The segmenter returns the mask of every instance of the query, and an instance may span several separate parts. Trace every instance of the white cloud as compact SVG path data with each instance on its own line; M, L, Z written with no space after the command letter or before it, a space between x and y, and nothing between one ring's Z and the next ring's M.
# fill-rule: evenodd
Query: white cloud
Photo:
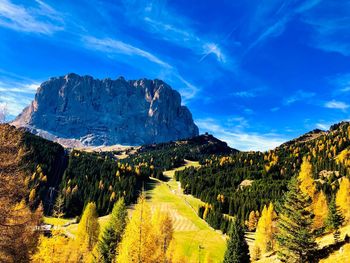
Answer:
M284 100L284 105L290 105L297 102L306 100L311 98L315 96L316 94L313 92L309 92L302 90L298 90L296 93L289 97Z
M58 15L53 8L41 1L36 1L39 6L35 8L26 8L20 5L17 5L8 0L0 0L0 26L8 28L14 30L18 31L45 34L50 34L64 29L63 21Z
M269 110L272 112L276 112L280 110L280 107L274 107Z
M212 36L199 35L192 26L192 22L185 17L178 14L173 10L166 6L166 2L162 1L155 3L149 3L149 1L136 1L131 3L127 1L125 15L134 18L131 22L139 21L139 25L145 30L153 34L152 36L169 42L174 45L189 49L196 55L200 57L199 61L203 61L208 55L213 54L218 62L222 65L227 64L227 69L232 69L233 67L229 65L229 58L224 53L221 43L224 40L213 41Z
M255 39L248 47L245 51L244 54L248 53L250 50L264 42L270 38L277 37L281 35L284 31L287 24L290 20L302 13L312 9L319 4L322 0L308 0L303 2L297 7L292 6L293 3L290 1L274 1L274 4L266 4L262 3L257 9L257 13L252 21L254 30L253 31L256 35ZM279 6L275 4L280 4Z
M194 121L198 126L202 132L207 132L211 133L218 138L226 142L232 147L241 150L255 150L264 151L275 148L287 140L275 134L262 134L250 133L242 131L231 131L231 129L220 124L215 120L210 118L200 119Z
M226 58L219 46L218 44L212 43L205 43L203 46L203 55L200 61L202 61L208 56L211 54L214 54L217 60L218 61L222 63L226 63Z
M323 14L321 17L318 9L313 10L313 12L309 12L303 15L302 19L304 23L310 26L313 30L311 31L312 35L311 41L310 45L315 48L322 50L326 52L331 52L340 54L344 56L350 56L349 32L350 28L350 19L348 11L350 7L349 1L324 1L324 5L321 5Z
M199 88L198 88L189 82L179 75L176 75L176 76L180 81L182 83L186 86L182 88L179 88L179 91L181 95L183 104L185 104L190 100L194 98L197 94L199 90Z
M7 109L9 114L15 116L22 112L25 107L28 106L34 97L36 90L41 84L34 82L29 83L29 81L24 83L13 81L8 81L4 82L0 81L0 103L4 106L6 103Z
M328 130L329 129L331 125L330 124L318 123L317 122L316 127L322 130Z
M251 98L256 97L256 93L252 91L240 91L233 93L233 96L244 98Z
M332 100L333 101L329 101L324 104L325 107L328 108L334 109L345 110L350 107L349 106L349 105L345 103L340 101Z
M83 40L85 43L86 47L92 49L100 51L105 52L112 55L121 54L129 56L137 56L142 57L165 68L173 68L169 64L163 61L151 53L129 44L121 41L109 38L105 38L101 39L89 36L90 37L84 37Z
M21 83L11 82L5 83L0 81L0 91L3 92L21 93L30 94L35 94L35 93L37 89L40 85L39 83L25 84Z
M330 78L329 79L329 83L337 89L336 92L341 93L350 91L350 74L339 74L335 76Z

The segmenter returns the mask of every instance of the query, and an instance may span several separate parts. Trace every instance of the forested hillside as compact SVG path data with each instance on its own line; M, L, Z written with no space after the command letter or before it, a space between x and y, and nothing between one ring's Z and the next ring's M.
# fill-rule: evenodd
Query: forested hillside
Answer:
M267 252L276 250L277 242L288 248L291 244L276 239L276 224L282 222L278 214L289 213L284 206L288 203L303 202L304 208L311 207L309 228L312 238L334 230L336 240L340 239L337 229L350 218L349 202L347 198L350 187L348 177L350 166L350 123L345 122L332 126L328 132L314 131L284 144L273 150L266 152L240 152L229 147L224 143L210 135L202 135L188 140L141 147L135 151L129 152L128 157L120 160L115 152L85 152L81 150L65 150L59 145L8 125L1 125L1 175L3 179L1 186L0 200L9 209L0 212L4 214L17 210L20 202L25 210L25 218L31 217L31 224L37 224L41 214L41 202L44 207L44 213L62 217L81 217L85 208L93 218L111 213L118 200L122 200L126 205L136 202L143 186L150 176L165 180L163 172L183 165L186 159L199 161L200 166L179 169L175 173L176 180L180 181L185 194L191 194L205 202L205 205L199 208L198 215L205 220L213 227L221 230L232 238L239 238L231 231L238 231L243 246L241 225L245 225L245 230L256 231L255 236L254 250L250 250L251 258L258 259ZM80 243L59 234L52 239L41 238L39 250L47 246L45 242L64 242L66 247ZM25 238L32 235L33 242L23 254L24 258L32 254L36 244L37 234L25 231L18 237ZM325 258L334 248L325 248L318 249L320 258ZM91 247L80 253L90 258L94 254ZM22 217L12 212L12 217L20 223ZM232 218L237 218L240 224L232 225ZM41 260L42 255L45 251L40 251L35 255ZM17 228L13 228L12 235L18 235ZM14 238L13 246L22 243ZM294 179L297 175L299 180L293 184ZM337 241L335 247L344 244ZM307 256L314 255L313 249ZM227 254L232 249L229 244ZM310 196L307 201L304 195ZM5 195L7 191L13 195ZM164 255L159 258L169 257Z
M46 140L27 132L23 129L17 129L9 125L3 124L5 125L0 125L0 144L2 153L6 152L5 145L16 147L19 158L17 167L16 168L24 178L15 178L15 180L19 180L23 179L27 189L30 191L28 198L32 208L38 207L39 203L42 202L44 207L45 212L49 212L50 208L50 204L55 196L54 193L58 189L66 164L66 156L63 147L56 143ZM4 158L9 160L14 157L11 155L6 155ZM16 137L16 140L11 139Z
M207 213L215 213L215 217L208 216L209 223L219 229L222 219L222 213L237 216L242 221L247 220L251 211L262 211L263 205L280 200L284 191L286 191L288 182L292 176L297 174L304 157L313 165L312 175L315 180L317 189L322 189L329 201L337 190L339 185L338 179L348 174L349 164L350 126L348 122L343 122L331 127L329 131L313 136L307 136L302 139L288 142L273 150L266 152L239 152L224 157L212 156L203 161L200 168L189 168L177 172L176 177L181 183L187 192L196 196L208 203Z

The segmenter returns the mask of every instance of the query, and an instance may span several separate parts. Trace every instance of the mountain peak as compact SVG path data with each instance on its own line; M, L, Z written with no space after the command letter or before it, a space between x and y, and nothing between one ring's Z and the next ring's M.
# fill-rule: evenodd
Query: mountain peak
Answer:
M18 127L26 127L34 133L38 133L45 137L55 140L55 138L79 140L83 145L112 145L116 144L129 145L137 145L164 142L192 137L198 135L198 128L194 123L190 112L187 107L181 105L181 98L180 94L163 81L144 79L127 81L123 77L113 80L107 78L102 80L87 76L81 76L74 73L70 73L64 76L51 78L40 85L34 100L15 120L13 124Z

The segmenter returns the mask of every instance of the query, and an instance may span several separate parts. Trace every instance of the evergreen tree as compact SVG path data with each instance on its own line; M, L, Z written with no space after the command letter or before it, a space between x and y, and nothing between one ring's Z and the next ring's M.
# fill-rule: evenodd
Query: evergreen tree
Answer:
M336 206L335 199L333 198L330 203L329 206L327 221L327 227L332 230L334 230L334 240L336 244L339 240L340 233L339 229L342 224L343 224L344 218L341 213L340 209Z
M312 261L313 254L317 247L315 240L315 237L312 231L313 217L311 206L312 202L309 196L300 189L300 181L293 177L288 188L289 191L284 196L283 204L279 208L279 213L278 228L279 232L277 236L278 245L278 254L281 261L291 263L308 262Z
M225 263L241 263L250 262L249 249L245 239L245 234L242 227L241 226L236 219L232 224L230 231L229 236L230 237L227 243L227 248L225 253L224 262Z
M117 201L114 206L108 222L106 226L99 239L98 246L98 262L113 262L116 256L116 250L118 245L121 241L126 225L127 221L127 211L123 197Z

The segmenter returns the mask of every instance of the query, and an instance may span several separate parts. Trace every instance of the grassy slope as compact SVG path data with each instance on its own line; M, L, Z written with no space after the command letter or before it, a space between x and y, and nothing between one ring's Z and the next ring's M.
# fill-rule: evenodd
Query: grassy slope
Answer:
M164 173L169 179L167 183L156 180L154 180L155 187L147 192L147 196L152 197L148 200L153 210L158 208L169 212L173 218L175 233L174 235L177 245L182 252L194 262L198 262L198 254L200 254L201 263L208 252L214 263L215 262L222 262L223 257L226 247L225 236L209 227L207 223L198 217L196 213L200 204L204 204L199 200L189 195L184 195L178 183L172 179L175 170L184 169L185 166ZM198 166L198 163L194 162L187 162L186 166Z
M190 262L198 262L198 254L202 263L207 253L214 263L218 262L222 262L224 253L226 248L226 244L225 237L219 232L214 230L204 221L197 216L198 207L204 203L202 201L190 195L184 195L179 183L172 179L176 170L183 169L187 166L199 166L198 162L193 162L187 161L185 166L163 173L170 181L164 182L153 178L146 187L146 194L149 203L153 211L158 208L169 213L173 219L174 229L174 237L179 250L191 260ZM73 221L70 219L59 219L47 216L44 220L45 223L61 226ZM70 224L64 228L68 236L75 236L77 229L77 224ZM100 226L102 230L109 216L99 217ZM129 211L132 215L132 206ZM199 253L199 245L201 248Z

